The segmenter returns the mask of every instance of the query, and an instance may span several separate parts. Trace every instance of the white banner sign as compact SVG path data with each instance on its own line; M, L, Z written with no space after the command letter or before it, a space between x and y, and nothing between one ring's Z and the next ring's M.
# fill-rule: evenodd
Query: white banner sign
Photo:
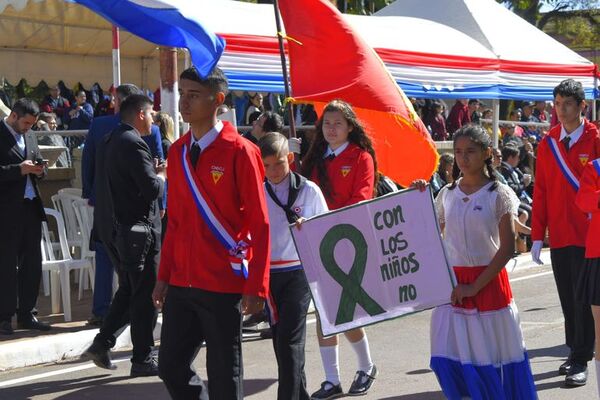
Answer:
M300 230L292 228L292 234L302 262L319 316L323 332L326 336L448 303L455 278L446 260L431 195L428 187L425 192L409 189L311 218L303 224Z

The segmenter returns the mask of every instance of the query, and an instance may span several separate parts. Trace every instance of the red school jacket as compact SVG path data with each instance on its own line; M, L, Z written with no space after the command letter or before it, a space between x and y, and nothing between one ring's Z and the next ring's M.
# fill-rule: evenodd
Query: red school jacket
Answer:
M232 125L224 121L224 127L215 141L202 151L194 170L219 213L243 239L250 233L253 256L249 263L249 275L247 280L234 274L229 262L228 252L201 217L185 178L182 162L183 145L189 148L191 132L186 133L171 146L168 159L168 208L169 212L168 227L162 250L158 279L175 286L200 288L211 292L247 294L267 297L269 283L270 243L267 206L263 187L264 169L259 149L249 141L241 136Z
M539 143L537 156L532 219L532 240L543 240L546 228L549 228L550 248L560 248L568 246L577 246L584 247L589 223L588 216L578 208L575 202L576 191L569 183L561 171L549 147L549 137L555 138L560 148L564 150L563 145L559 142L561 129L561 125L557 125L550 130L547 136ZM584 131L581 137L570 149L567 156L567 162L578 179L580 178L584 168L588 161L600 157L600 140L597 128L585 119L584 126Z
M582 212L591 214L591 219L588 230L586 242L586 249L585 258L600 258L600 159L595 160L596 166L591 161L584 169L580 182L580 188L576 196L576 203Z
M375 171L373 160L370 154L353 143L350 143L345 150L332 160L326 160L325 163L331 188L331 193L325 197L329 210L335 210L365 200L371 199L373 196ZM320 186L316 170L313 170L310 178Z

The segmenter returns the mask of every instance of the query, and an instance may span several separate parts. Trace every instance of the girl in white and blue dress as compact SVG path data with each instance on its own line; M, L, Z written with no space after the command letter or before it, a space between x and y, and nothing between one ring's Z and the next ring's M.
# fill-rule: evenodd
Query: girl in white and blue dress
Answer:
M479 125L467 125L454 133L454 183L443 188L436 198L436 206L443 234L443 239L449 263L453 268L458 283L451 294L451 303L437 308L433 311L431 326L431 368L435 373L446 397L452 400L468 398L482 400L536 399L537 395L521 330L517 308L514 302L505 266L513 254L515 241L514 220L517 216L519 200L509 187L496 181L492 165L492 142L486 131Z

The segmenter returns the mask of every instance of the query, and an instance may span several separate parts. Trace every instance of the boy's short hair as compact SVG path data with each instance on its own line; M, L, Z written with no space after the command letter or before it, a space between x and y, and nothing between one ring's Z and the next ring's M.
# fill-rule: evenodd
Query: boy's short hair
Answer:
M221 92L227 95L228 91L228 82L227 78L221 69L215 66L212 71L204 78L201 77L196 67L193 66L181 72L180 79L185 79L197 82L209 89L211 93L215 94Z
M509 145L505 145L502 149L502 157L505 161L506 160L510 157L519 156L519 149L518 149L514 146Z
M562 97L573 97L577 102L577 104L581 104L581 102L585 100L585 92L581 83L572 79L567 79L562 81L559 85L554 88L553 93L554 99L558 94Z
M141 94L132 94L125 99L121 105L120 109L120 113L122 121L130 121L135 118L137 114L147 106L152 106L153 104L151 99L145 95Z
M288 139L283 135L277 132L269 132L262 137L258 142L258 146L261 152L262 159L270 156L274 156L278 157L287 156L289 153Z

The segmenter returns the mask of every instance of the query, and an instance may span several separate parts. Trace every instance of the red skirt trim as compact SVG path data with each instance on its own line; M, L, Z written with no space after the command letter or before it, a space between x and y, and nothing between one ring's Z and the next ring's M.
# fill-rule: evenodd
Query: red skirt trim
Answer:
M463 299L462 305L455 305L455 307L466 309L475 309L479 311L493 311L502 309L507 307L512 300L512 293L507 274L506 269L503 268L497 276L492 279L489 283L474 296ZM472 284L487 266L468 267L454 266L453 268L458 284Z

